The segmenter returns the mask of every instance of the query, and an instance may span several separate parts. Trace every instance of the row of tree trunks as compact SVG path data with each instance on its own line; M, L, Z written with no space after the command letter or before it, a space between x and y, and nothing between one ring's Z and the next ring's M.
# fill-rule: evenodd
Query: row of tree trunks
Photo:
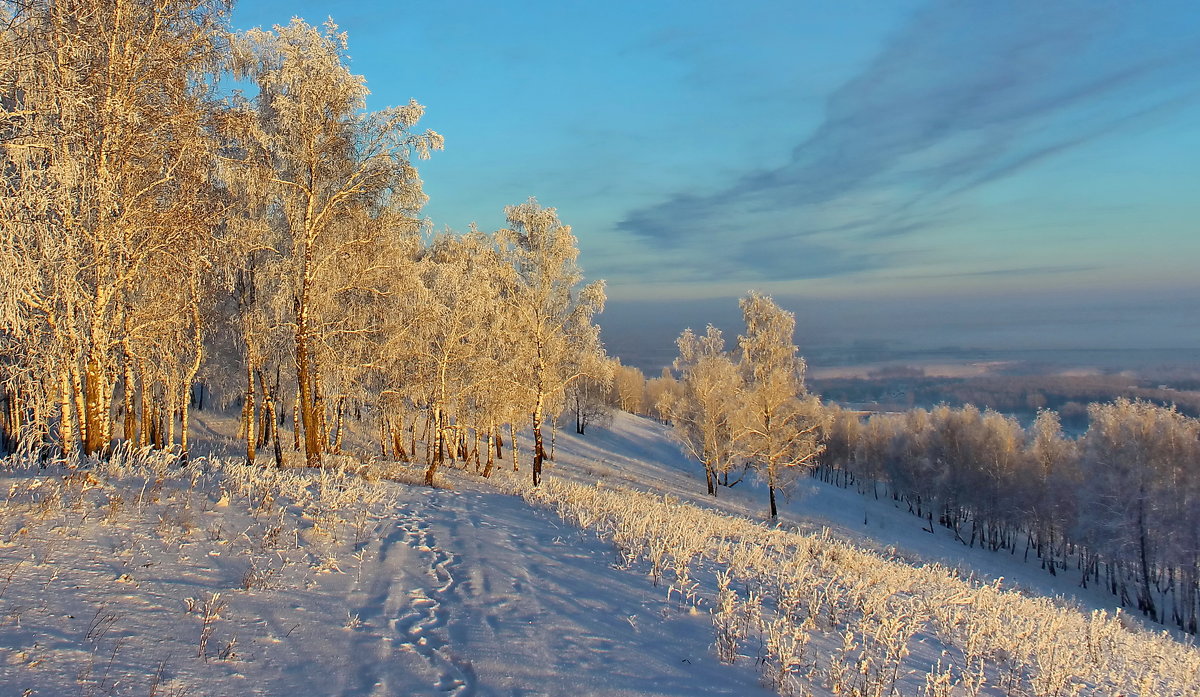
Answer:
M182 453L189 452L191 407L189 400L182 398L180 387L158 383L146 385L144 375L140 381L134 370L129 368L122 371L121 396L118 408L122 439L138 447L151 446L161 448L179 445ZM83 455L104 456L113 441L112 395L97 398L93 395L80 398L80 392L74 389L71 370L60 370L59 392L56 402L58 421L58 449L64 457L70 458L78 449ZM88 399L93 404L106 404L107 413L89 414L85 411Z
M120 423L120 438L138 447L166 447L179 443L185 453L189 445L190 423L190 402L182 398L180 386L149 381L139 361L127 356L119 371L114 371L121 379L116 383L94 364L80 372L68 361L57 367L57 382L46 397L49 414L41 408L41 400L30 400L30 406L24 405L19 389L9 388L3 389L3 408L0 417L0 451L15 452L22 437L34 435L23 433L27 425L40 424L41 435L30 441L36 444L56 446L60 456L70 459L76 454L105 457L115 437L113 426ZM119 401L116 394L118 386L120 390ZM56 438L51 439L51 427Z
M1078 585L1082 588L1101 586L1117 598L1122 606L1133 607L1146 618L1162 624L1172 624L1185 632L1195 634L1200 627L1200 559L1193 560L1190 565L1162 565L1151 560L1150 551L1155 547L1144 522L1144 512L1135 518L1136 533L1132 555L1124 560L1116 559L1069 540L1052 523L1036 522L1027 527L993 523L964 508L943 508L938 521L942 526L956 533L970 523L973 535L958 537L962 544L971 545L977 540L983 548L993 551L1007 550L1015 555L1018 536L1026 536L1025 559L1033 550L1042 569L1055 576L1074 565L1079 573ZM893 498L898 501L908 501L910 514L927 516L934 510L920 497L908 497L892 491Z
M449 417L445 415L439 419L437 409L425 409L426 418L422 439L426 444L425 464L433 467L434 472L448 460L453 464L458 461L474 463L476 472L488 478L494 473L497 462L504 459L504 437L494 419L486 429L477 427L466 427L450 423ZM381 417L379 424L379 447L381 456L399 461L409 461L417 448L417 425L419 415L407 420L401 413L393 420L385 415ZM515 428L510 424L510 437L515 438ZM516 470L518 453L514 452L514 471ZM407 430L409 440L406 448L404 435Z

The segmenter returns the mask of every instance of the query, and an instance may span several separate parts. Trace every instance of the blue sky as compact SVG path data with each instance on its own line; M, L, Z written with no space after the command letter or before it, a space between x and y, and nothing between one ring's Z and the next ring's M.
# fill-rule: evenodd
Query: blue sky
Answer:
M349 34L352 70L367 77L373 109L414 99L428 107L424 125L446 136L446 150L418 165L431 200L425 212L437 226L498 228L504 206L535 196L575 228L588 276L607 279L614 303L705 301L729 304L751 287L771 292L798 311L822 300L886 307L890 303L1003 303L1006 297L1036 313L1037 297L1075 298L1103 324L1106 298L1146 297L1160 315L1178 301L1179 322L1163 328L1158 344L1200 345L1195 299L1200 293L1200 10L1192 2L706 2L462 2L350 3L244 0L235 6L234 27L266 26L300 16L316 24L330 16Z

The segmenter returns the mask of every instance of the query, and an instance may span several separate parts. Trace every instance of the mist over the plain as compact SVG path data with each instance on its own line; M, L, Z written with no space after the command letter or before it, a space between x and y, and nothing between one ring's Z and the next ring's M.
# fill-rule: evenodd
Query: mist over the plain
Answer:
M1130 369L1195 364L1200 350L1200 287L1184 287L1167 291L1068 293L1041 292L1007 296L844 299L776 297L781 305L797 314L796 342L811 368L860 362L894 361L900 363L934 355L950 359L986 356L992 359L1032 360L1063 366L1093 366L1108 369ZM684 328L702 329L710 323L723 330L731 345L742 328L736 299L699 299L695 300L610 301L599 320L608 352L654 376L675 357L674 340Z

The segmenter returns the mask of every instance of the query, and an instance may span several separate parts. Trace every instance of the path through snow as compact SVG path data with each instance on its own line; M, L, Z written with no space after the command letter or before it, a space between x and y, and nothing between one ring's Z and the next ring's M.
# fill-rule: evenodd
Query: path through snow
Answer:
M711 631L707 613L693 613L675 601L667 602L664 588L653 588L645 576L616 568L612 548L587 533L566 527L550 513L531 509L518 498L500 494L466 480L457 481L462 490L417 490L401 508L377 547L376 559L363 573L374 580L355 597L361 626L348 659L361 680L344 695L430 695L532 697L562 695L761 695L753 671L719 665L710 653Z

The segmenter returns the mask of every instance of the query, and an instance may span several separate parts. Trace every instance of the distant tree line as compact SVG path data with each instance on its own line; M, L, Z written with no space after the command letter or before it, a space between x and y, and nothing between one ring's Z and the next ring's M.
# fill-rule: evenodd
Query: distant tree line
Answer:
M1119 397L1153 402L1165 406L1174 404L1180 412L1193 417L1200 416L1200 391L1191 379L1181 378L1172 382L1174 390L1145 379L1122 374L1086 375L996 375L962 378L928 376L920 369L884 369L862 378L827 378L814 382L814 388L828 401L857 404L877 404L884 409L899 407L930 406L943 403L959 406L967 404L984 405L1001 412L1034 415L1041 409L1052 409L1058 412L1065 425L1075 428L1086 428L1089 403L1111 401Z
M496 232L434 233L417 217L426 199L414 162L443 147L442 135L416 129L424 108L416 102L368 112L366 82L347 68L347 37L330 22L319 29L297 19L271 30L229 31L229 4L218 0L32 0L0 6L0 446L70 459L82 454L102 456L118 442L190 451L189 411L212 393L224 404L241 404L241 437L248 462L267 446L282 465L286 424L310 467L344 447L350 418L370 424L382 456L414 459L419 422L429 482L444 461L471 457L488 474L517 428L532 427L534 482L546 457L542 428L565 407L568 391L585 378L607 386L613 365L604 356L593 317L605 304L604 283L583 284L575 236L553 210L531 200L505 209L507 225Z
M814 473L824 480L877 497L889 496L925 520L931 533L935 524L950 530L963 544L1037 559L1050 574L1074 573L1081 586L1101 585L1149 618L1196 634L1200 595L1200 421L1157 403L1124 399L1088 405L1089 428L1075 440L1064 436L1057 413L1043 409L1029 428L1024 428L1014 417L968 405L960 408L945 406L869 416L831 406L822 435L825 447Z

